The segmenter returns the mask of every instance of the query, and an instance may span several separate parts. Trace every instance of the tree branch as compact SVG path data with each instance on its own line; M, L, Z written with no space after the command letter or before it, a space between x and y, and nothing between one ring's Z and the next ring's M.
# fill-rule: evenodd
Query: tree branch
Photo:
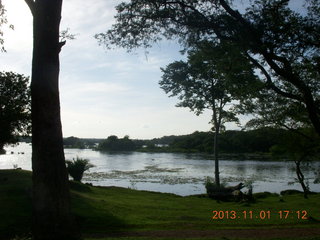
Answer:
M193 6L185 3L186 2L180 1L170 1L165 3L165 7L168 4L174 4L178 5L182 8L183 12L183 15L186 16L185 11L185 9L189 9L193 11L203 22L199 25L200 24L194 23L194 24L197 28L202 29L207 25L207 26L211 26L214 32L217 36L220 39L224 39L226 40L230 38L227 38L222 35L218 25L214 22L209 20L206 16ZM190 27L192 27L190 23L187 24L179 22L173 19L172 20L177 22L179 24L183 25L187 25Z
M298 135L299 135L305 138L306 139L307 139L312 142L314 142L314 139L305 134L297 129L290 127L285 124L280 124L278 125L282 126L288 130L289 130L297 134Z
M250 25L242 16L238 11L233 10L225 0L220 0L220 3L221 5L225 10L228 14L243 24L243 25L248 26Z
M64 41L59 42L59 52L60 52L62 47L66 44L66 43L65 39Z
M256 30L255 29L239 12L232 9L225 0L219 0L219 1L221 5L225 10L228 14L241 23L244 27L250 34L253 38L252 40L253 40L256 45L259 49L258 52L263 55L267 62L274 71L281 76L282 76L297 87L300 88L300 82L297 80L292 72L292 68L289 61L284 57L279 56L275 54L274 53L260 47L261 46L262 46L260 38L259 38ZM275 61L281 62L283 64L283 68L278 65ZM284 0L279 3L280 4L285 4L288 0Z
M276 87L272 81L271 77L263 66L255 59L247 53L248 54L246 54L249 59L256 67L260 69L263 74L265 75L267 82L267 87L268 87L273 90L277 93L287 98L288 98L295 100L300 101L304 100L300 97L296 95L289 93L283 91L277 87Z

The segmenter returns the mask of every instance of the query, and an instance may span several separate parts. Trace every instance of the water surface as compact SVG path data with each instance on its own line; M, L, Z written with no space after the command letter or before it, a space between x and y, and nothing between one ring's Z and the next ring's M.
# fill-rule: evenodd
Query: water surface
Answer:
M77 157L86 158L95 166L85 173L83 181L94 185L107 186L117 186L126 187L143 190L166 192L182 195L200 194L205 192L204 182L207 177L213 177L214 169L214 162L211 156L199 154L159 153L141 153L137 152L117 153L104 153L87 149L82 150L78 149L65 149L65 158L70 160ZM221 180L231 185L237 184L240 182L251 182L253 185L253 192L267 191L280 193L279 192L286 189L296 189L301 190L300 185L294 181L296 177L294 165L293 161L263 161L241 160L221 160L220 164ZM30 144L22 143L14 147L6 147L7 155L0 155L0 169L9 169L14 167L20 167L24 169L31 170L31 148ZM313 162L303 166L303 171L308 181L312 191L320 192L320 184L313 184L314 176L314 171L320 167L320 162Z

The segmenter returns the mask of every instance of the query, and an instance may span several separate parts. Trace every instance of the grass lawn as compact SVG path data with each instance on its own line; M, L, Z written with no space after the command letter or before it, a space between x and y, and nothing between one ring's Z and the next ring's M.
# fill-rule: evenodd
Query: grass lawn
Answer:
M177 195L135 190L116 187L93 187L79 183L71 182L71 192L72 210L85 238L90 239L122 240L149 239L157 238L162 240L177 239L187 239L191 240L200 239L230 240L257 239L265 238L275 240L293 239L308 240L315 240L320 238L314 231L320 228L320 194L310 195L309 199L304 199L301 194L281 196L274 194L255 194L255 203L237 202L218 202L203 196L194 196L182 197ZM30 196L31 182L31 172L20 170L0 170L0 238L4 239L30 232L31 214L31 200ZM309 235L313 230L314 234ZM214 215L218 219L213 219Z

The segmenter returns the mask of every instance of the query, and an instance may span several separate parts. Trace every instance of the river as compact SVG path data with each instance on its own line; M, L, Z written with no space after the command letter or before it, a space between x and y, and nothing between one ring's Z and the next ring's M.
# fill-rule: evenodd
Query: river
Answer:
M142 153L138 152L124 153L104 153L87 149L65 149L65 153L66 159L72 159L78 157L89 159L91 163L95 165L90 171L85 173L83 181L94 185L105 186L118 186L142 190L154 191L172 193L184 196L188 195L205 193L205 189L204 184L207 177L213 178L214 168L214 161L209 159L213 156L198 154L166 153ZM279 193L281 191L287 189L294 189L301 190L301 186L295 181L296 177L294 163L291 161L273 161L231 160L220 160L220 171L221 181L230 185L234 185L240 182L248 183L253 185L253 192L261 192L266 191ZM15 167L21 167L22 169L31 170L31 144L21 143L17 146L10 146L5 148L7 152L5 155L0 155L0 169L11 169ZM320 162L312 162L307 165L303 165L303 171L310 187L311 191L320 192L320 184L314 184L315 170L320 168Z

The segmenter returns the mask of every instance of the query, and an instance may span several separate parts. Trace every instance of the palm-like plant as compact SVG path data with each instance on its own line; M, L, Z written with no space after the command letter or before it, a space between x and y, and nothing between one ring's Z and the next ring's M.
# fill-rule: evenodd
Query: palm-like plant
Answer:
M88 159L84 159L77 157L78 158L71 160L66 160L67 168L69 175L76 181L80 182L83 176L83 173L93 167L94 167L94 165L90 163Z

